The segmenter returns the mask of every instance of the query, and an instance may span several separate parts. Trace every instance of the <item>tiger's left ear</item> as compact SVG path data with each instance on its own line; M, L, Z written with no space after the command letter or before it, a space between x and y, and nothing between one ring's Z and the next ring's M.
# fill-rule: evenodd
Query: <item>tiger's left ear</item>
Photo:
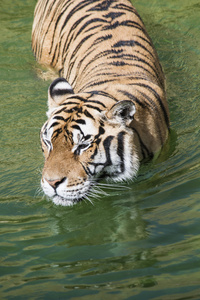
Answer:
M128 100L125 100L118 102L112 106L110 110L107 113L107 117L112 120L112 119L127 126L130 124L136 111L135 105L132 101Z
M53 109L58 107L62 102L66 100L66 96L72 94L74 94L73 90L71 86L67 81L65 78L56 78L51 84L48 90L48 107L49 109L48 114L50 114Z

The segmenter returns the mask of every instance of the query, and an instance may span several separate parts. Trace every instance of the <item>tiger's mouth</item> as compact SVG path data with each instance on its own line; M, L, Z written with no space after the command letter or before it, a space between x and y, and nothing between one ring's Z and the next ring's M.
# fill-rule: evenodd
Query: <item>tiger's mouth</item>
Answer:
M90 181L86 181L81 183L76 186L70 186L70 187L66 185L66 180L61 181L59 185L58 186L54 186L50 185L48 181L44 179L41 180L41 185L45 194L51 199L52 199L53 203L57 205L68 206L72 206L77 203L83 200L84 199L88 199L88 197L90 193L91 188L93 185Z
M86 196L88 195L90 190L90 186L89 185L86 187L83 186L81 189L69 191L68 190L63 193L63 195L60 195L56 193L52 198L54 204L58 205L67 206L72 206L85 199L89 197Z

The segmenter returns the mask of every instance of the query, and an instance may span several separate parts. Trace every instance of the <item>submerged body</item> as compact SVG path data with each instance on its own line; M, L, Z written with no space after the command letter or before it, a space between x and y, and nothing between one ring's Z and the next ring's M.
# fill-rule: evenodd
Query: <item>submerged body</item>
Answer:
M32 35L32 48L39 63L55 68L61 76L50 85L48 96L48 120L41 129L41 140L45 158L45 163L41 181L44 192L57 204L72 205L87 196L97 179L106 176L117 181L130 179L136 175L141 160L148 157L152 157L163 145L168 137L169 125L169 115L165 92L165 81L162 69L156 52L141 19L132 4L127 0L120 1L116 0L105 1L99 0L72 1L58 0L39 0L36 7Z

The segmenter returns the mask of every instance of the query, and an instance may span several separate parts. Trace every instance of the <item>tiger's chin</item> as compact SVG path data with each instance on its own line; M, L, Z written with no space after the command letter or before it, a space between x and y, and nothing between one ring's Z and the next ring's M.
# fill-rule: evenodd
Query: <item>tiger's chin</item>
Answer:
M49 195L48 193L45 193L50 200L56 205L67 206L72 206L76 204L86 198L89 191L90 190L82 192L76 194L72 193L73 194L67 193L67 195L66 196L62 196L57 194L53 195Z
M52 200L55 205L68 206L72 206L79 202L80 201L82 200L80 199L67 199L57 195L56 194L53 198L52 196Z

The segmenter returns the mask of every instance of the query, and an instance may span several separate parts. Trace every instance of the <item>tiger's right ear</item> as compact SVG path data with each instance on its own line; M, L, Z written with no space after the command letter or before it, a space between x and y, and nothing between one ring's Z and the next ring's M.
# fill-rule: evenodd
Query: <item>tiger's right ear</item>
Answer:
M67 81L66 79L62 78L56 78L51 84L48 90L48 107L49 109L48 114L50 114L52 110L58 107L62 102L66 100L66 96L72 94L74 94L74 92L71 86Z

